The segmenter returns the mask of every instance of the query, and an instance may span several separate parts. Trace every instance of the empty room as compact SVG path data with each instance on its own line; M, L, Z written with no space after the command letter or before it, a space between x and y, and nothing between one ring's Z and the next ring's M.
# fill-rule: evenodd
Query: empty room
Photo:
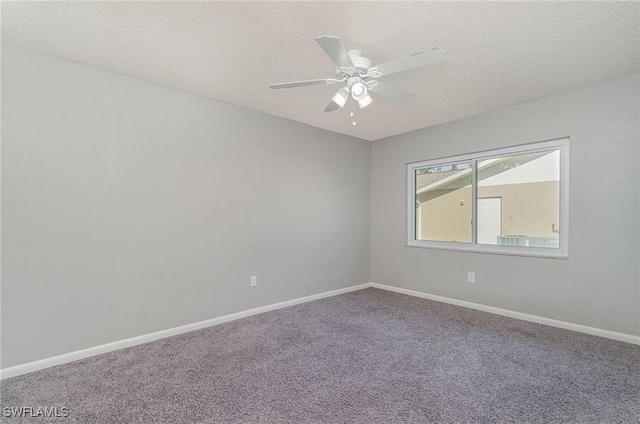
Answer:
M431 2L1 1L1 198L0 423L639 423L640 414L640 2Z

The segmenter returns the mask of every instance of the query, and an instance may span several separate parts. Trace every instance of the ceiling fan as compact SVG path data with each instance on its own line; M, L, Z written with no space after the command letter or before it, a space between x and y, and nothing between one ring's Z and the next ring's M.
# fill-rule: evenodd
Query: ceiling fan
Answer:
M395 100L406 101L412 98L414 94L377 80L378 78L396 73L430 65L443 61L445 52L438 47L376 66L372 66L372 61L362 55L361 50L346 50L339 38L335 36L320 36L315 39L336 65L336 78L308 80L275 84L270 85L270 89L280 89L316 85L340 83L346 82L346 85L339 89L325 109L324 112L331 112L343 107L348 99L349 95L356 101L361 109L370 105L373 100L369 94L370 91Z

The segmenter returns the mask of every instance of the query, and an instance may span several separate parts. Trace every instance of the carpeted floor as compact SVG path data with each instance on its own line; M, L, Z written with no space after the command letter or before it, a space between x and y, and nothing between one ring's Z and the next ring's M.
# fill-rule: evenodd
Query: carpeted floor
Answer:
M640 423L640 347L623 343L375 289L366 289L244 319L5 380L1 384L2 406L68 407L69 418L52 418L49 422L102 423L457 423L465 422L564 423ZM5 423L47 423L47 418L2 418Z

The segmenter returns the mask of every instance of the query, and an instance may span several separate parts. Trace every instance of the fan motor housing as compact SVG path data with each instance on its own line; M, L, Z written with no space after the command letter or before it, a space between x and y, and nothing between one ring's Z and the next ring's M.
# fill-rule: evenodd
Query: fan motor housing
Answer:
M366 57L362 56L362 52L358 50L349 50L348 54L352 61L356 69L366 71L372 66L372 61Z
M362 52L359 50L348 50L348 54L352 62L357 70L365 72L372 66L372 61L366 57L362 56ZM336 68L336 75L342 74L339 68Z

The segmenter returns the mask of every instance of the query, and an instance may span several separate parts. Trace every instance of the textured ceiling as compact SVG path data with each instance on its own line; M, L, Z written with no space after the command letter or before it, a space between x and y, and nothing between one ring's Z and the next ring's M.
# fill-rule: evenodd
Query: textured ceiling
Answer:
M599 2L214 2L2 2L2 40L135 77L368 140L377 139L478 114L575 88L639 72L639 3ZM348 108L330 113L322 112L338 87L333 85L277 90L268 89L271 83L334 77L334 66L313 38L322 35L338 35L348 49L359 49L376 64L439 46L448 53L444 63L385 77L381 80L417 94L409 103L397 103L373 94L374 102L368 109L354 109L358 126L352 126Z

